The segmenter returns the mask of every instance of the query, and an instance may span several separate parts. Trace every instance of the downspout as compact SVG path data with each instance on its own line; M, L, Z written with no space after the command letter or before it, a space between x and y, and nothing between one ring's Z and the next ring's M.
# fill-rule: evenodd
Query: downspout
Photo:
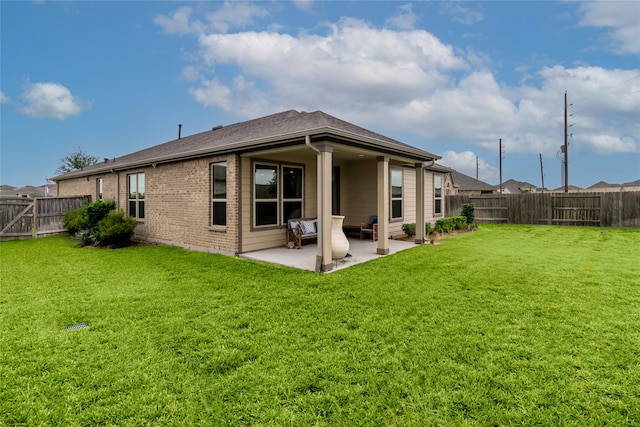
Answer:
M311 145L310 135L305 135L305 145L317 153L317 176L316 180L317 186L317 211L321 213L323 212L322 200L321 177L321 168L322 168L320 151L316 148ZM321 271L322 259L322 243L323 239L319 237L322 236L321 221L318 221L319 228L318 232L317 247L318 249L316 257L316 266L315 270L318 272Z

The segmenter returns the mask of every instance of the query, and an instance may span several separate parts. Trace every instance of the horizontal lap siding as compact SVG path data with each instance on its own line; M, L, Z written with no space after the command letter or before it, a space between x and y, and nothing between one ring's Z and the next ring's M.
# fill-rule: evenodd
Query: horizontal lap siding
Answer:
M434 173L430 171L425 171L425 221L433 225L435 224L435 221L443 217L445 214L440 214L436 216L434 213ZM444 211L444 196L443 199L442 204L442 208Z
M348 182L348 193L345 193L344 183L341 188L344 203L341 204L341 212L345 217L343 223L346 225L360 225L360 223L368 223L370 216L377 214L377 186L376 182L377 170L377 165L375 161L363 161L348 161L345 166L341 168L341 183Z
M252 197L253 167L254 161L262 160L266 163L300 165L304 165L304 198L303 203L304 217L313 218L317 217L317 195L316 190L317 168L315 157L304 162L298 157L291 155L281 155L274 159L262 158L258 160L247 157L241 158L241 217L242 237L241 252L247 252L286 245L287 239L286 226L272 227L260 230L253 227L253 206Z
M396 220L392 220L390 215L389 233L391 236L395 236L403 234L402 225L406 223L416 223L416 181L415 177L416 173L414 168L402 168L403 176L403 198L402 219Z

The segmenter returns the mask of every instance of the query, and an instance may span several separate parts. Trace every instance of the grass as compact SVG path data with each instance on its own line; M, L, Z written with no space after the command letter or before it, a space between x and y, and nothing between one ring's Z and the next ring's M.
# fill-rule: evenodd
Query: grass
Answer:
M230 425L302 426L403 425L428 426L555 425L572 426L637 425L640 415L640 230L520 226L483 226L479 231L446 239L438 246L426 245L326 275L162 246L133 247L115 250L79 249L65 236L0 244L1 279L0 298L1 322L0 425ZM90 327L70 332L65 326L86 322Z

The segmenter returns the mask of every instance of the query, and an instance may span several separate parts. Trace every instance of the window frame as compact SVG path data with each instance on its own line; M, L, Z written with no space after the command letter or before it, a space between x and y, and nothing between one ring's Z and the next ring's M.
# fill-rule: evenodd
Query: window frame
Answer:
M404 171L402 168L398 168L392 167L390 168L389 185L389 199L390 203L389 208L389 217L391 221L399 221L403 219L404 215ZM400 173L400 196L394 196L393 186L393 177L394 173ZM394 216L394 210L393 208L394 202L400 202L400 216Z
M433 187L434 203L433 207L434 211L434 216L443 216L442 207L442 203L443 199L442 194L442 187L443 179L442 174L433 174ZM436 181L439 180L439 187L436 186ZM440 190L438 195L438 189Z
M281 164L280 167L281 171L280 175L281 179L281 202L280 200L281 208L280 210L281 214L280 221L281 225L286 224L289 218L285 218L286 209L284 208L285 203L299 203L300 209L300 215L297 217L303 217L302 213L304 212L304 194L305 196L304 187L305 178L304 173L304 167L300 165L285 164ZM285 178L285 168L294 169L300 170L300 197L286 197L285 192Z
M146 216L145 196L146 188L146 178L144 172L138 172L127 175L127 186L128 192L127 196L128 202L127 206L128 214L138 220L144 220ZM135 197L132 198L131 178L135 177ZM135 211L133 215L131 213L131 203L135 203ZM140 178L142 175L142 192L140 192ZM142 215L140 215L141 207L142 205ZM143 197L139 197L141 193Z
M252 166L252 181L251 185L252 213L252 227L259 230L280 227L287 224L287 218L285 218L285 203L300 203L300 215L302 218L304 211L305 187L305 165L271 161L254 160ZM259 166L270 168L275 168L276 173L275 198L257 198L256 175ZM300 197L285 197L284 178L285 168L300 170L301 187L300 189L301 193ZM258 224L258 211L257 207L259 203L276 203L276 218L275 222L267 224Z
M103 179L104 178L100 177L96 179L96 200L100 201L103 200Z
M227 227L227 202L228 180L228 167L226 161L220 161L218 162L214 162L210 164L211 184L211 195L210 204L211 208L210 223L211 227ZM215 171L217 167L221 167L224 166L224 197L220 197L216 195L216 175ZM215 207L216 203L220 205L224 204L224 223L216 223L216 211Z

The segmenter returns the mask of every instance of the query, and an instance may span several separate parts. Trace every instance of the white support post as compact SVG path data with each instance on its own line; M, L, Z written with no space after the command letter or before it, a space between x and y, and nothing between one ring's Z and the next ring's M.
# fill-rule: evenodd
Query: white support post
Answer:
M381 255L385 255L389 254L389 245L388 241L389 235L389 165L389 157L385 156L380 156L377 160L377 205L378 227L378 244L377 253Z

